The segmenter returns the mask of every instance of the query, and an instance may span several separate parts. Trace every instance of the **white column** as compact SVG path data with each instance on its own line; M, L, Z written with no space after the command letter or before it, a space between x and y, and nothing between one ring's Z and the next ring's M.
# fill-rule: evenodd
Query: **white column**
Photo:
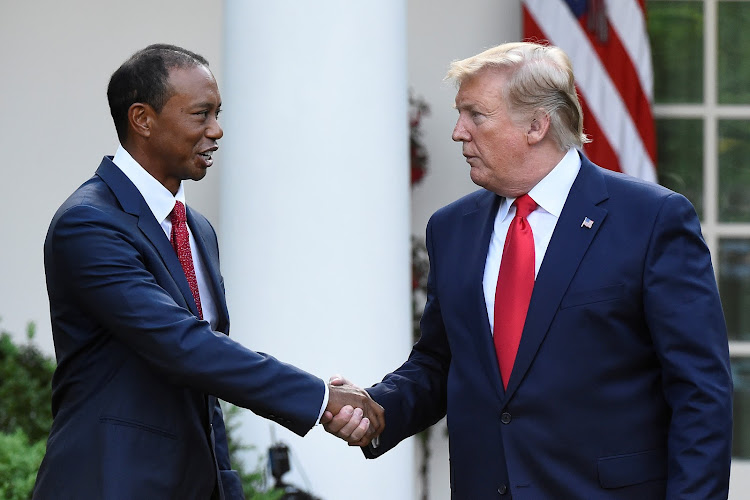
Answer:
M405 0L320 0L313 2L286 0L226 0L223 76L219 84L224 96L222 122L225 132L217 165L221 172L220 229L223 269L232 323L231 336L252 349L268 353L325 378L339 372L363 387L374 383L405 360L411 344L410 324L409 209ZM358 448L350 448L317 426L303 439L275 424L247 412L243 414L242 438L262 452L269 447L272 433L292 449L292 471L284 479L324 499L414 499L415 470L412 439L375 461L365 460Z

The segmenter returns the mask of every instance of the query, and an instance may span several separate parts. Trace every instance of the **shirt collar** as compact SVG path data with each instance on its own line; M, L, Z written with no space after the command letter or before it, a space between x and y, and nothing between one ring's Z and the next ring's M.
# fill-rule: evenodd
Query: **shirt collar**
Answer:
M155 218L160 224L169 216L173 209L176 201L180 201L185 204L185 196L182 182L175 196L165 187L149 173L120 145L112 161L128 178L136 187L143 197Z
M580 170L581 160L576 148L570 148L557 165L538 183L528 193L538 206L554 216L559 218L570 190ZM515 198L505 198L499 208L498 214L501 220L505 218Z

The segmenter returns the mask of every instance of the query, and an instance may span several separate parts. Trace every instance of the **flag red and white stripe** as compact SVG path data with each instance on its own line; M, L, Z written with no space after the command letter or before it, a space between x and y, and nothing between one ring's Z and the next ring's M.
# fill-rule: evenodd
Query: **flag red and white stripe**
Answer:
M656 150L654 125L652 112L653 92L653 75L649 41L646 26L644 0L522 0L524 39L542 43L546 41L563 49L571 60L576 77L576 82L584 114L584 130L593 141L584 148L585 155L600 166L656 182Z

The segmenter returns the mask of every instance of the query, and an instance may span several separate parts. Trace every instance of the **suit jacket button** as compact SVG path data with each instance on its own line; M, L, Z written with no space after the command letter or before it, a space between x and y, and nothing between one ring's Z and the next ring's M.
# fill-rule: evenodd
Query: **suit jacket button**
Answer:
M504 484L502 484L498 487L497 492L501 495L505 495L507 491L507 486Z
M510 423L512 419L511 414L507 412L503 412L501 415L501 419L500 419L503 424L508 424Z

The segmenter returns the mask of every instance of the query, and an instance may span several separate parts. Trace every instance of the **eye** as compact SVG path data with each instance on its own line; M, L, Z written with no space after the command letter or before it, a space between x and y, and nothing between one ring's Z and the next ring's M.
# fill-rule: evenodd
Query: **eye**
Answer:
M208 115L208 110L204 110L196 112L195 111L194 115L199 116L203 118L206 118Z
M470 113L470 117L472 121L475 125L479 125L480 124L485 120L486 116L483 114L479 112L475 111L471 111Z
M220 108L216 110L215 114L215 118L218 119L219 116L222 111Z

